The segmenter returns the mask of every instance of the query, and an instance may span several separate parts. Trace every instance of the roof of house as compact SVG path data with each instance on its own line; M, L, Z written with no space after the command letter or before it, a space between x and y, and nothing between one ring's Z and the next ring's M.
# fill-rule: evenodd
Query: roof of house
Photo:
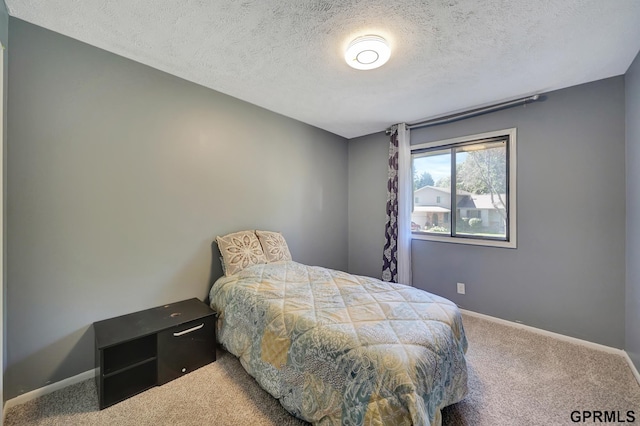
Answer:
M414 212L424 212L433 213L450 212L450 209L445 208L440 206L415 206L414 208Z
M451 189L446 187L426 186L422 186L424 187L419 188L414 191L414 193L425 190L426 189L435 190L444 193L449 194L451 193ZM455 195L472 195L472 194L466 191L461 190L457 190Z
M484 209L494 209L498 208L505 209L504 204L500 200L497 194L493 196L493 203L491 198L491 194L470 194L470 196L463 199L457 204L457 208ZM505 194L501 194L502 199L505 200L506 196Z

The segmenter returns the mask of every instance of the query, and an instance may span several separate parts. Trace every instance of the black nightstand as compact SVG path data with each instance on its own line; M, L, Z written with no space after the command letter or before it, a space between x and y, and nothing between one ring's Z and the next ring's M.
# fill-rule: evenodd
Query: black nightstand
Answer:
M160 385L190 372L215 360L215 313L206 304L194 298L93 323L94 324L96 352L96 382L101 410L154 386Z

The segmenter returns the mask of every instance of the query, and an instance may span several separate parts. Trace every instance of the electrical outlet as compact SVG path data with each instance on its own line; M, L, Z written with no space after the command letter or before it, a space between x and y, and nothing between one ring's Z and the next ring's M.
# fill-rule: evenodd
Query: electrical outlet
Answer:
M465 284L463 283L457 283L457 293L460 294L465 294Z

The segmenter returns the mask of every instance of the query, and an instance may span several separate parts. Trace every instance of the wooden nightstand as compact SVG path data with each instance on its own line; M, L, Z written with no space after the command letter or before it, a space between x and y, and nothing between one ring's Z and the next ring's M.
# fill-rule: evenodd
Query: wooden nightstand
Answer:
M206 304L194 298L101 321L94 323L96 355L96 382L101 410L154 386L160 385L190 372L215 360L215 313Z

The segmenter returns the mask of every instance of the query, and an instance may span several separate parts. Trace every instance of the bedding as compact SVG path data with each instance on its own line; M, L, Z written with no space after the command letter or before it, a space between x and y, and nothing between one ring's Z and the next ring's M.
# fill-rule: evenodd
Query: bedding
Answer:
M333 270L285 261L250 266L231 276L218 279L210 291L211 307L218 313L217 336L224 348L239 358L246 371L293 415L316 425L381 425L437 425L441 423L441 408L460 401L467 393L467 372L465 358L467 343L459 310L451 301L415 288Z

